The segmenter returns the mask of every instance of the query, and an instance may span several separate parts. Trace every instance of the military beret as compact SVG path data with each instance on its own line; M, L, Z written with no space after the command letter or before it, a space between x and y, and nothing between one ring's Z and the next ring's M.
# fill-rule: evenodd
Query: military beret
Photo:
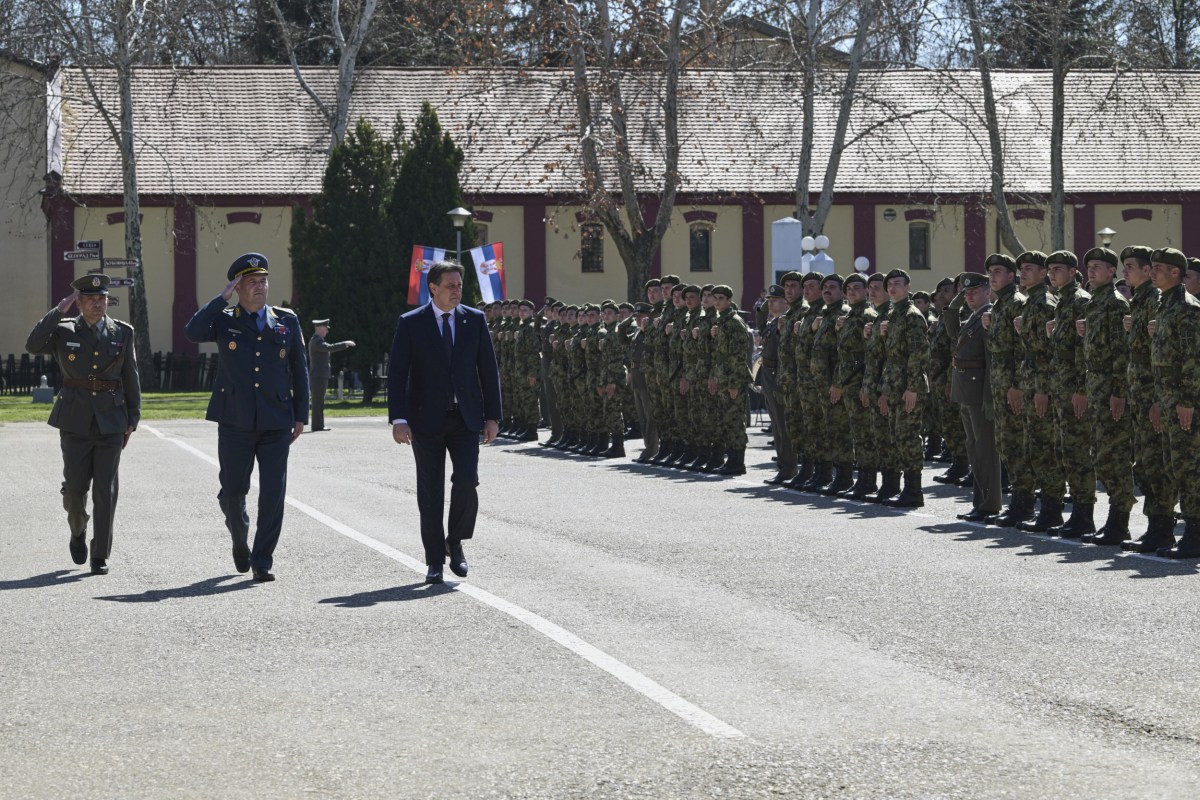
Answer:
M938 281L935 288L935 292L939 291L946 287L953 287L955 283L955 278L945 277Z
M844 279L835 273L824 277L822 280L822 288L827 283L836 283L840 288L844 283Z
M632 303L628 302L622 302L618 304L618 310L628 310L632 311L634 307Z
M518 307L526 307L530 309L534 309L535 305L532 300L526 299L522 299L517 303Z
M1127 246L1120 252L1120 259L1123 263L1126 259L1133 258L1149 263L1153 252L1151 248L1143 246Z
M910 283L910 278L908 272L900 268L896 268L891 270L886 274L885 278L886 282L896 278L902 278L906 283Z
M1075 254L1066 250L1058 250L1048 255L1046 260L1047 266L1054 264L1064 264L1074 269L1078 268L1078 260Z
M1200 272L1200 258L1190 257L1187 258L1188 268L1189 271L1193 271Z
M1021 253L1015 260L1016 264L1030 263L1045 268L1047 255L1040 251L1033 250Z
M814 280L822 282L825 276L822 272L814 270L804 274L801 277L802 283Z
M669 284L677 285L681 284L681 279L677 276L669 274L661 278L661 284Z
M102 273L93 273L82 276L71 282L71 286L82 295L109 295L108 289L110 282L110 277Z
M257 253L247 253L235 260L227 272L227 280L231 281L238 277L253 274L268 274L268 261L264 255Z
M618 311L617 305L614 301L610 300L604 300L600 305L600 309L603 311Z
M988 285L988 277L982 273L968 272L963 272L959 277L963 289L970 289Z
M314 326L321 326L330 327L330 319L326 319L314 320L311 321Z
M879 272L875 272L867 276L867 283L876 282L884 283L886 281L886 277L884 273Z
M653 310L653 306L646 302L640 302L633 304L633 310L635 314L650 314Z
M714 288L714 284L709 283L701 286L701 292L710 292Z
M913 293L912 298L915 300L923 300L927 302L931 301L931 297L929 293L923 290L920 290Z
M578 310L577 306L569 304L570 305L566 305L561 309L563 313L572 312L577 312Z
M773 284L767 288L766 292L768 298L785 298L785 293L781 285Z
M671 284L671 294L678 292L682 292L685 287L682 283ZM664 285L666 282L664 280Z
M1085 265L1089 262L1095 260L1103 261L1114 267L1118 266L1120 262L1117 253L1108 248L1100 247L1089 249L1085 255L1083 261Z
M1016 263L1012 257L1002 253L993 253L986 258L984 266L985 270L993 266L1001 266L1005 267L1011 272L1016 272Z
M689 284L684 286L682 290L682 294L700 294L701 290L699 286L693 284Z
M852 283L860 283L865 286L868 282L867 276L856 272L846 277L843 286L847 287Z
M1188 269L1188 261L1186 256L1180 251L1174 248L1167 247L1155 250L1152 254L1151 261L1166 264L1177 268L1184 272Z
M796 271L789 271L780 277L780 285L791 281L802 282L803 278L802 274Z
M712 290L712 295L719 295L728 298L732 298L733 294L733 289L727 285L715 285Z
M644 289L647 289L661 286L662 282L659 278L653 278L646 281L644 285Z
M556 300L551 306L554 310L558 310L560 311L566 307L566 304L561 301Z

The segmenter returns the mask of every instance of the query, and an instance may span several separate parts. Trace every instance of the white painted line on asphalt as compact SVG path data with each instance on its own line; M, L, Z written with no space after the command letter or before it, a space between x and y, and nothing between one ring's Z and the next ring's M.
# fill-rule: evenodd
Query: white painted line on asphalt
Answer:
M536 614L475 586L448 581L444 586L465 594L528 625L543 635L608 673L631 688L670 711L708 735L718 738L745 738L745 734L667 689L650 678L588 643L569 631ZM300 501L288 496L285 502L336 532L372 549L421 575L426 572L426 565L394 548L348 526ZM142 428L219 468L218 460L183 441L143 423Z

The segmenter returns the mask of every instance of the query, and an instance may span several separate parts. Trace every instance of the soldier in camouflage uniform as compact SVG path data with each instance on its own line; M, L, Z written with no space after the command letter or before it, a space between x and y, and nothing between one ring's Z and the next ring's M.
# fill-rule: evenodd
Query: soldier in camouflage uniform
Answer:
M640 425L631 387L627 379L626 383L617 387L617 393L626 427L623 438L641 438ZM615 327L620 336L619 345L623 356L627 365L633 335L637 328L633 315L634 305L628 302L618 303L618 320Z
M1016 263L1010 256L997 253L988 257L985 263L993 298L993 308L981 318L987 333L990 385L993 397L993 417L998 448L1012 484L1012 493L1008 509L987 521L991 524L1010 527L1031 518L1034 506L1033 479L1024 455L1024 422L1018 397L1017 378L1024 352L1013 321L1022 313L1025 297L1014 282Z
M825 485L813 487L812 491L832 496L853 486L853 448L849 427L849 418L846 404L831 402L830 391L833 386L838 362L838 320L847 314L850 308L844 303L843 279L835 273L824 278L821 283L823 305L813 337L809 365L811 379L818 392L812 421L819 458L818 470L831 474L832 467L836 466L836 472Z
M693 383L697 380L698 360L694 352L699 346L692 334L692 329L698 325L703 312L701 305L701 291L699 286L689 284L682 287L681 292L684 306L682 311L668 327L670 360L672 364L672 390L673 418L679 422L679 436L683 445L672 460L664 462L665 466L683 467L690 464L696 459L702 444L707 444L702 431L697 428L697 423L702 421L702 409L698 393L693 390Z
M1085 306L1090 297L1076 282L1077 257L1068 251L1057 251L1047 257L1049 276L1058 296L1055 319L1047 326L1054 350L1050 405L1055 409L1061 462L1071 494L1074 508L1084 507L1093 508L1096 503L1094 466L1091 455L1091 437L1086 411L1087 401L1083 343L1076 331L1075 321L1083 318ZM1078 538L1094 531L1091 513L1073 513L1065 525L1051 528L1048 534L1067 538Z
M601 323L597 329L595 341L595 374L590 376L599 400L599 417L600 441L604 448L593 454L606 458L624 457L624 423L621 398L618 394L618 388L624 386L627 378L625 353L617 326L619 314L617 304L607 299L601 306Z
M798 402L797 424L794 429L789 428L801 463L801 473L807 473L811 467L811 477L804 483L795 478L787 485L805 491L813 491L827 484L831 478L831 470L828 466L822 467L819 439L813 435L813 424L827 402L827 397L820 397L809 368L813 341L817 329L814 325L820 318L824 303L821 293L822 273L814 271L802 275L802 294L807 307L798 321L793 325L796 365L796 391Z
M514 406L513 411L514 427L511 435L519 441L536 441L540 411L539 406L541 343L539 331L536 326L533 301L520 300L517 307L518 324L513 334L511 364L511 390L510 407Z
M779 388L779 377L781 358L780 346L782 327L788 307L785 291L781 285L773 284L767 290L766 308L768 313L761 330L761 364L758 375L769 414L778 469L775 475L764 480L765 485L778 485L791 478L795 471L794 452L791 448L791 443L784 411L784 397Z
M726 448L724 465L714 470L717 475L745 475L745 451L747 443L745 414L746 395L751 379L748 361L753 343L749 328L737 313L732 304L733 289L726 285L717 285L712 291L717 314L708 334L713 339L713 371L706 387L718 402L720 425L716 440Z
M638 463L646 463L656 454L659 444L659 437L653 413L646 366L646 359L648 351L645 334L649 327L650 316L654 310L654 306L648 302L638 302L634 308L635 327L629 343L628 354L629 384L633 395L641 433L644 439L644 450L634 461Z
M1107 521L1094 536L1083 537L1094 544L1117 545L1130 538L1128 523L1131 510L1135 502L1132 467L1132 428L1127 412L1128 389L1127 385L1128 347L1123 322L1130 309L1128 299L1116 292L1114 283L1119 263L1118 253L1106 248L1094 248L1084 255L1092 298L1084 307L1083 324L1077 323L1083 338L1083 345L1088 408L1092 437L1092 453L1097 477L1104 485L1108 495L1109 509Z
M876 473L883 470L883 483L895 487L887 499L899 492L899 474L896 470L894 452L889 445L888 419L877 412L879 398L882 392L882 377L885 358L885 342L880 330L891 308L891 303L886 290L885 273L874 273L867 278L868 302L876 317L864 324L864 365L863 380L859 395L860 406L867 411L869 425L856 450L860 473L860 479L850 495L851 499L874 501L877 497Z
M587 317L580 306L570 305L564 309L564 324L560 326L555 347L558 357L558 395L564 419L565 435L557 449L571 450L581 445L584 436L581 399L574 384L575 376L579 368L579 358L578 339L582 325L580 316Z
M547 441L539 443L544 447L552 446L562 435L562 420L555 386L551 378L553 355L552 338L558 329L560 311L563 305L553 298L547 296L545 305L540 313L538 326L540 346L539 376L542 388L541 396L545 407L545 416L551 429Z
M678 460L685 451L686 445L683 439L685 421L678 418L676 403L680 365L677 359L678 336L672 337L678 323L687 312L682 295L683 286L675 276L664 276L663 281L664 311L654 322L659 332L655 354L656 376L661 408L660 435L663 442L659 454L650 462L659 465L666 465Z
M944 460L934 447L935 434L940 437L952 463L947 472L933 478L938 483L955 484L967 475L969 470L965 435L958 406L950 397L951 369L952 356L957 342L957 331L960 318L958 309L947 309L956 294L955 279L943 278L938 284L932 300L933 307L938 313L930 338L929 370L930 386L929 407L931 439L925 460Z
M1200 463L1200 428L1195 413L1200 396L1200 301L1188 293L1182 283L1188 263L1183 254L1174 248L1163 248L1152 253L1152 273L1154 284L1162 293L1156 318L1152 325L1151 353L1155 379L1156 401L1150 411L1151 423L1164 430L1168 442L1169 470L1174 479L1185 529L1179 543L1173 546L1164 543L1156 552L1158 556L1176 559L1200 558L1200 482L1196 478Z
M922 435L924 412L929 390L927 371L929 340L929 320L912 304L909 294L910 279L906 270L894 269L886 275L886 286L892 305L884 331L884 364L877 410L889 421L890 444L895 455L896 466L904 478L904 489L894 499L889 493L893 487L886 485L879 490L878 500L894 507L912 508L924 506L921 473L923 466L923 446Z
M811 462L804 465L796 463L802 448L801 440L805 428L797 381L796 337L799 323L809 307L803 296L802 274L791 270L780 278L788 308L779 322L779 364L777 374L777 393L785 423L782 430L787 437L791 456L786 463L781 461L779 465L778 483L783 483L793 488L799 488L812 476L813 466ZM774 431L776 437L780 436L780 429Z
M1143 510L1149 521L1146 533L1136 541L1121 542L1122 549L1150 553L1174 544L1175 508L1176 498L1170 490L1174 485L1165 456L1168 444L1161 430L1155 428L1150 419L1149 410L1155 402L1155 387L1151 352L1150 323L1155 319L1161 294L1151 281L1151 248L1132 245L1121 252L1124 278L1133 291L1130 312L1124 322L1129 350L1129 358L1126 376L1129 389L1129 405L1127 411L1132 423L1135 482L1144 495Z
M646 302L650 307L645 325L641 330L640 339L642 372L646 385L646 396L648 403L648 416L653 418L656 437L654 450L650 451L650 441L645 441L646 449L634 460L638 463L650 463L666 445L662 426L664 421L658 380L660 367L658 360L658 353L661 348L661 318L664 308L663 291L660 279L652 278L645 283Z
M846 417L851 447L843 458L857 464L858 477L854 484L838 490L838 496L849 497L869 483L875 485L875 467L865 463L870 446L872 411L861 404L859 396L865 372L865 354L867 341L864 335L864 327L875 320L877 315L867 300L867 277L856 273L847 277L844 283L846 313L836 322L837 344L837 364L829 396L833 408L841 408Z

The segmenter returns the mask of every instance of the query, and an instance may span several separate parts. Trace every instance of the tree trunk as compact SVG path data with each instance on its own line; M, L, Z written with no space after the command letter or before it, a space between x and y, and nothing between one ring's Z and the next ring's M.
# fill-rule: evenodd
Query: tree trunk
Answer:
M815 93L818 25L821 5L820 0L810 0L805 25L805 48L802 67L803 112L801 146L795 191L796 215L806 235L812 235L812 216L810 209L812 155L815 138Z
M1066 59L1055 49L1052 59L1052 120L1050 150L1051 190L1051 237L1053 250L1065 249L1065 182L1063 156L1063 142L1064 138ZM1088 232L1076 231L1076 239L1091 241Z

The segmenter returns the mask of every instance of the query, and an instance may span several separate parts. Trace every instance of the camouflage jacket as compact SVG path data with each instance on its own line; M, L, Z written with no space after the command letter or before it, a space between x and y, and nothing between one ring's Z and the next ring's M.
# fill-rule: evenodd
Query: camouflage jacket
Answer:
M1053 362L1053 348L1051 340L1046 334L1046 323L1054 319L1059 299L1049 291L1044 283L1033 287L1029 290L1021 316L1022 324L1019 336L1024 352L1018 377L1018 387L1031 394L1050 394L1050 375Z
M849 307L842 301L835 304L826 304L821 311L817 328L813 335L809 363L809 371L814 385L821 391L827 390L833 383L838 361L838 333L836 326L838 318L848 313Z
M1116 292L1113 283L1096 287L1090 300L1084 307L1085 332L1084 339L1085 381L1089 403L1098 407L1106 408L1111 397L1128 398L1127 384L1128 350L1126 333L1123 327L1124 316L1129 313L1129 302L1124 296Z
M779 338L779 349L778 382L781 388L794 384L797 377L796 342L796 334L793 330L794 325L801 320L807 311L808 305L803 297L799 297L776 323L780 325Z
M934 325L930 339L929 356L929 378L932 385L944 386L949 383L951 362L957 338L957 326L951 323L959 320L957 309L946 308L938 317ZM952 335L951 326L954 330Z
M708 313L701 307L688 315L681 328L680 334L684 368L682 374L692 385L707 380L712 374L712 337L708 334L715 321L715 311Z
M882 377L885 360L885 341L879 330L881 321L886 319L891 309L891 301L887 301L873 309L876 315L874 319L864 325L865 342L864 347L864 368L862 388L872 402L882 393Z
M753 343L752 336L747 325L734 309L728 309L725 313L717 315L708 334L712 340L713 354L713 377L716 381L721 392L731 388L743 390L751 383L751 375L748 362Z
M1149 280L1134 289L1130 312L1132 319L1131 328L1126 337L1129 349L1129 359L1127 369L1127 379L1130 389L1130 399L1139 406L1147 408L1154 403L1155 389L1151 350L1151 340L1148 328L1150 321L1155 320L1160 300L1160 292Z
M821 298L810 304L799 320L799 330L794 338L796 365L796 375L798 384L807 387L815 385L809 368L812 351L812 345L816 332L813 322L819 322L824 306L824 302Z
M927 366L929 346L929 331L927 318L913 304L910 297L893 305L888 315L888 329L884 339L885 360L881 381L880 394L896 399L905 392L928 393Z
M865 355L868 343L864 336L863 331L866 324L874 322L878 314L866 299L858 304L849 306L840 328L837 332L837 367L832 384L839 387L847 394L857 394L863 383L865 370ZM851 402L857 402L856 398Z
M513 375L519 380L523 380L529 377L537 377L540 371L541 347L541 336L533 318L521 321L514 333L513 350Z
M1195 409L1200 402L1200 301L1188 294L1182 284L1162 293L1155 323L1156 328L1151 341L1151 350L1157 400L1162 409L1164 418L1178 406ZM1196 476L1185 476L1192 480Z
M1018 371L1023 358L1023 349L1012 321L1022 314L1026 298L1014 283L994 294L990 325L987 331L987 343L990 362L989 375L993 395L1003 396L1009 388L1017 387Z
M1054 322L1056 327L1050 337L1053 349L1053 368L1050 385L1052 401L1059 402L1068 400L1072 394L1086 394L1086 383L1082 341L1076 332L1075 321L1083 318L1083 309L1091 296L1076 284L1072 283L1059 290Z

